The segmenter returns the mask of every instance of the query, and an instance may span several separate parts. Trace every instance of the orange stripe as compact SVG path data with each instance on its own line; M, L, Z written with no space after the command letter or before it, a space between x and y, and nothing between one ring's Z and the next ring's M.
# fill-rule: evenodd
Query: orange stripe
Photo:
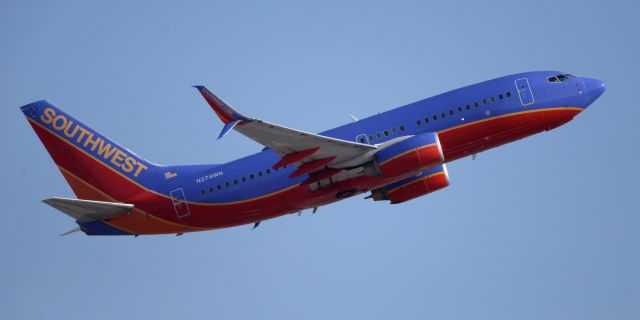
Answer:
M456 126L439 131L438 132L439 134L443 133L460 128L480 123L497 119L520 115L534 112L558 110L575 110L582 111L582 108L572 107L556 107L554 108L549 108L530 110L512 113L504 115L496 116L485 119L479 120Z
M389 193L389 194L394 192L401 188L403 188L411 185L415 183L419 182L423 180L427 180L438 175L444 175L444 172L442 171L440 172L434 173L428 176L420 178L405 184L397 187L386 192Z
M409 153L420 150L424 148L426 148L431 147L436 145L436 143L431 143L433 144L430 144L418 147L404 152L386 160L381 163L380 166L381 166L390 161L403 156Z
M150 214L143 210L134 207L130 215L123 215L104 222L112 226L130 233L135 234L168 233L177 233L189 231L199 231L210 230L213 228L207 228L190 226L188 231L184 225L165 220ZM82 190L84 195L93 200L113 202L119 202L118 200L103 192L91 184L76 176L61 166L58 167L69 183L78 186L77 182L81 183L85 186L80 186L80 190ZM136 231L131 230L131 228L136 228Z

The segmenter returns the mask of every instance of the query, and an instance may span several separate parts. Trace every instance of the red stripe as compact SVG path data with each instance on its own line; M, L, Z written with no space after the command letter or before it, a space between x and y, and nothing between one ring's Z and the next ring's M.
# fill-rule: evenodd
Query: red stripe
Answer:
M293 163L298 162L312 155L317 151L319 150L319 146L315 148L309 149L292 153L284 156L280 161L273 165L272 169L277 169L285 165L288 165Z
M337 156L331 156L333 157L329 157L321 159L306 163L298 167L298 169L292 173L289 177L290 178L294 178L312 171L326 165L333 161L336 157Z

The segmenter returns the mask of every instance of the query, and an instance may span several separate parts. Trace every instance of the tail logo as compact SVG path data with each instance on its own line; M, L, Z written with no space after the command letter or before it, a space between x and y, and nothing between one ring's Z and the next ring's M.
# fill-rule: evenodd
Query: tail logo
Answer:
M138 177L142 171L147 170L148 166L116 147L99 136L94 138L94 134L80 125L69 119L63 114L57 115L55 110L51 108L46 108L39 119L45 124L49 125L61 136L66 136L70 141L74 140L86 150L92 154L97 158L101 157L126 173L134 172L132 176Z

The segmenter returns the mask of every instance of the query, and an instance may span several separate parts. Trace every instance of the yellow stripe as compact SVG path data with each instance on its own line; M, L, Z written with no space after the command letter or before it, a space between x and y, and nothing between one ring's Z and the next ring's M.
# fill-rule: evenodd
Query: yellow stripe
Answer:
M431 147L436 145L436 143L431 143L433 144L424 145L404 152L388 159L382 162L380 165L381 166L390 161L403 156L414 151L417 151L421 149Z
M442 170L441 172L437 172L425 177L420 178L405 184L397 187L391 190L387 191L389 194L394 192L401 188L409 186L415 183L419 182L423 180L429 179L437 175L444 174L444 173Z
M163 194L147 188L100 161L96 157L75 145L39 123L28 117L25 118L30 122L49 132L59 139L92 158L105 167L146 191L167 199L172 199L172 198ZM498 116L480 120L438 131L439 134L470 125L492 120L505 117L512 116L545 110L584 110L576 107L559 107L557 108L551 108L530 110ZM299 186L301 184L297 184L290 187L265 195L249 199L230 202L218 203L205 203L186 201L185 202L189 204L205 206L217 206L230 205L248 202L266 198L289 190ZM414 149L388 159L379 165L381 165L416 149ZM422 147L428 147L434 144L432 144ZM165 220L161 221L170 222Z
M93 155L78 147L74 144L63 138L54 132L38 123L27 117L28 120L54 135L56 137L93 159L110 170L124 178L144 190L157 195L164 198L168 199L172 199L172 198L163 194L147 188L126 176L109 166L100 161ZM280 193L285 192L296 187L300 185L300 183L297 184L265 195L264 195L249 199L230 202L210 203L203 203L199 202L185 201L186 203L195 205L208 206L219 206L230 205L248 202L262 199L268 197L273 196Z
M438 132L438 134L444 133L453 130L457 129L471 125L480 123L493 120L507 117L520 115L535 112L545 111L560 110L573 110L582 111L582 108L572 107L555 107L553 108L549 108L530 110L513 113L497 116L491 117L486 119L478 120L464 124L445 129Z

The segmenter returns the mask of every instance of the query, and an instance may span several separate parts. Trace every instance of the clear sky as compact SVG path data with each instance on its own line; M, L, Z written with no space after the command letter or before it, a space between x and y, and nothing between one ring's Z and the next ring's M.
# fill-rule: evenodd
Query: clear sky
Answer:
M5 198L0 203L0 318L5 319L175 319L179 317L229 319L286 318L307 319L359 318L378 319L640 319L640 218L637 207L639 171L638 86L640 46L638 38L638 5L631 1L506 1L389 1L229 2L143 1L0 1L0 158L0 189ZM318 132L350 121L349 113L360 118L462 86L512 73L550 68L605 80L609 90L588 110L563 127L449 165L452 186L439 192L398 206L364 201L361 196L321 208L317 214L290 215L264 222L256 231L249 226L177 236L117 237L57 236L75 226L72 220L39 201L50 196L74 196L18 108L30 102L44 98L146 158L162 164L220 163L261 150L261 146L234 132L216 142L221 125L191 84L204 84L245 114L296 128Z

